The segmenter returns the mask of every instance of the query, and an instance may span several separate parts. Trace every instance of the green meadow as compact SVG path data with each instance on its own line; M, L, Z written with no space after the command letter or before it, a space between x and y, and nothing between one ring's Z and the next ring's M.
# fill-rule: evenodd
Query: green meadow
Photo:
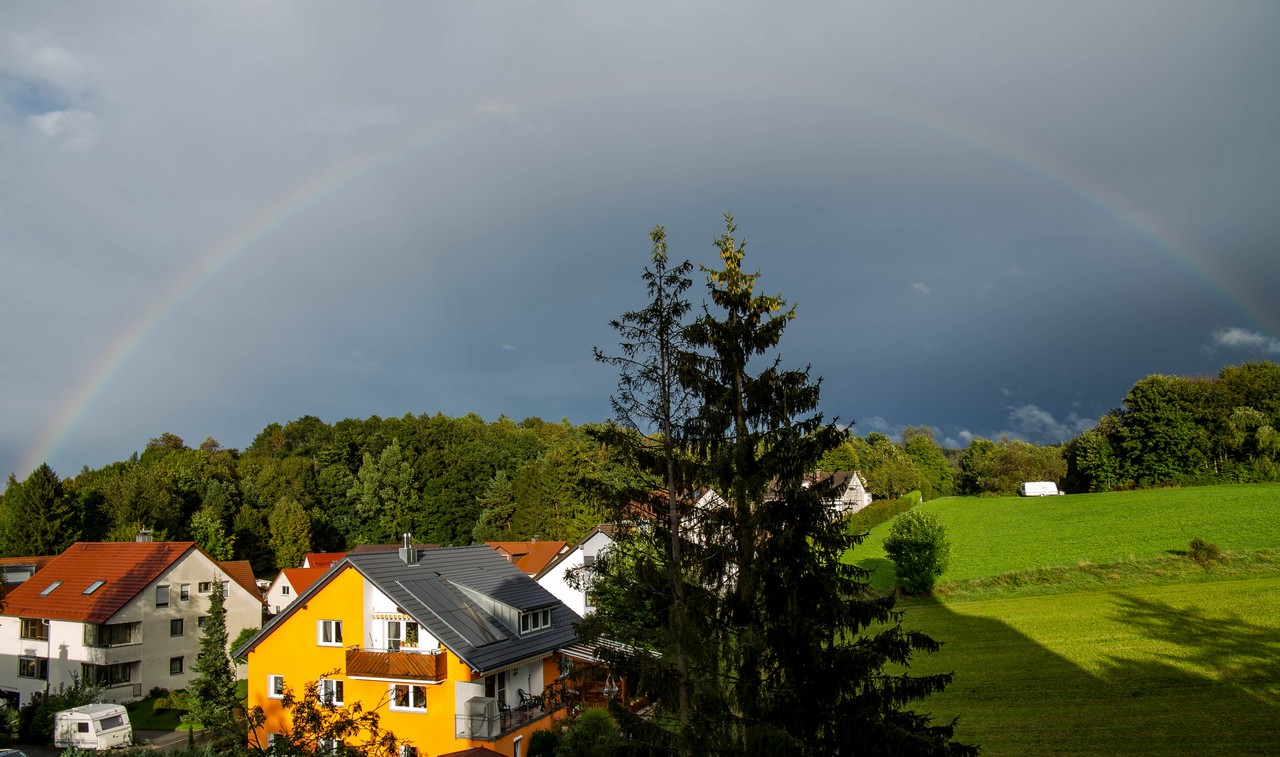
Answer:
M955 672L949 690L919 705L944 721L959 717L958 737L991 755L1220 754L1280 754L1280 485L1246 485L1066 496L1040 499L952 498L922 504L947 522L953 546L953 561L933 597L902 600L906 624L945 643L942 652L913 660L913 672ZM865 544L850 554L853 562L876 569L882 587L893 579L880 544L889 526L876 527ZM1228 552L1224 561L1206 570L1182 556L1191 538L1199 536Z

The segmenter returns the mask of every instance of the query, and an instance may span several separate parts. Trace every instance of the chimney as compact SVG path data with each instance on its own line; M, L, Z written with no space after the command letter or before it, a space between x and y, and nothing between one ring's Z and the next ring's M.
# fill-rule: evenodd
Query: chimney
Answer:
M402 534L402 545L398 551L401 559L406 565L412 565L417 564L418 560L417 550L412 544L410 532Z
M140 529L136 536L135 541L141 543L149 543L153 541L152 534L154 533L149 529Z

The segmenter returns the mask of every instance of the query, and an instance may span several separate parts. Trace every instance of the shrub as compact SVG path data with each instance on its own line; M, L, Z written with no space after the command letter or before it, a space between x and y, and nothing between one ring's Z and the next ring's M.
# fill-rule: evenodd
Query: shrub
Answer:
M949 561L950 545L944 524L935 514L913 510L902 514L894 522L884 543L885 551L894 563L899 585L906 593L916 595L931 591L937 579L944 571Z
M49 744L53 742L54 716L58 711L97 702L103 688L87 684L79 677L73 676L71 685L59 684L58 689L47 692L36 692L19 711L19 737L22 742L30 744Z
M1215 562L1221 559L1221 551L1217 545L1206 541L1198 537L1192 539L1189 546L1188 557L1195 562L1207 570Z
M606 709L586 709L570 727L559 743L557 754L563 757L602 757L616 753L621 730Z
M559 737L554 731L548 730L537 730L531 735L528 753L530 757L555 757L559 742Z

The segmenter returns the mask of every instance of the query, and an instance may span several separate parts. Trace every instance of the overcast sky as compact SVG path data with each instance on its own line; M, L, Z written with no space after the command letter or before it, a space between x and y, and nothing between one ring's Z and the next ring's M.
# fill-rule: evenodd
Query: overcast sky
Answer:
M617 374L591 360L591 347L617 343L606 322L643 303L649 229L665 224L673 257L713 265L724 211L734 212L762 289L798 304L780 355L824 378L824 409L864 433L926 423L955 447L978 435L1056 442L1090 426L1146 374L1214 374L1224 365L1280 356L1280 2L843 2L827 4L368 2L0 3L0 472L24 476L43 459L63 476L125 458L163 432L243 449L268 422L444 412L590 422L605 419Z

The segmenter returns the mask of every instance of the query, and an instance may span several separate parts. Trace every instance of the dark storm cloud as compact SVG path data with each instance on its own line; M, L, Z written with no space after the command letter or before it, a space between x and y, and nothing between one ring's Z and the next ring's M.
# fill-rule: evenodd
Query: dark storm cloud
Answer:
M957 445L979 434L1056 441L1087 427L1147 373L1214 373L1222 364L1275 355L1280 319L1276 306L1280 108L1272 82L1280 69L1280 5L1253 3L864 3L776 5L672 3L665 6L246 3L97 5L27 2L0 6L0 317L9 325L0 339L0 470L23 474L42 457L64 474L126 457L162 431L243 448L270 421L429 412L601 420L615 377L589 359L591 346L613 343L606 321L644 300L639 278L653 224L667 224L673 255L712 265L723 211L736 213L764 287L799 303L782 358L824 375L825 408L863 432L926 423ZM211 260L219 263L154 318L150 309Z

